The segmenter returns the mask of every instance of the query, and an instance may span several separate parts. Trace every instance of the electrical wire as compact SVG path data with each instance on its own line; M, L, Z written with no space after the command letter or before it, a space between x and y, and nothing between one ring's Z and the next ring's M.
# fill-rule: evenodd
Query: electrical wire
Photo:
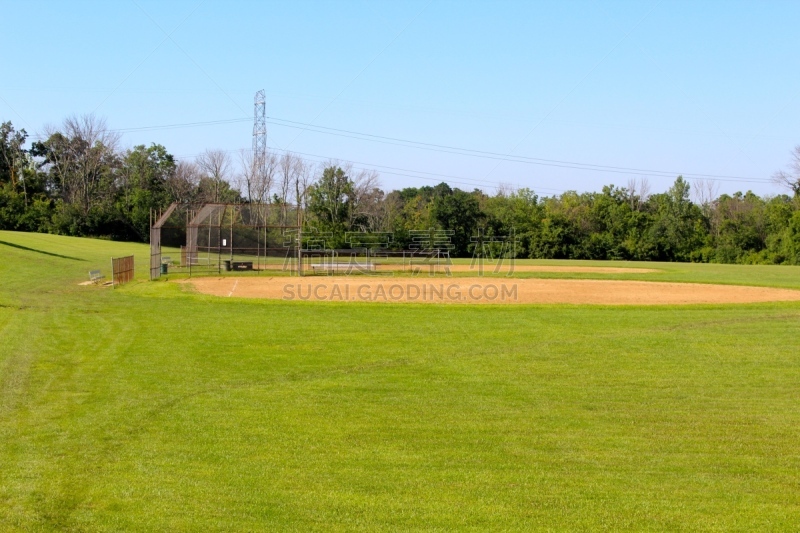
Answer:
M720 181L771 182L771 180L745 177L668 171L581 163L561 160L538 158L463 148L382 136L326 127L318 126L272 117L267 117L267 123L278 126L305 129L319 133L363 140L372 140L376 142L391 141L384 144L415 147L432 151L485 158L506 161L581 170L642 175L654 177L672 177L681 175L687 178L702 178Z
M321 126L275 117L268 117L266 122L274 126L292 128L329 135L443 153L541 166L587 171L664 178L669 178L681 175L688 179L706 179L712 181L720 181L754 183L772 183L770 179L751 178L740 176L669 171L629 167L583 163L572 161L521 156L496 152L458 147L366 133L343 129ZM107 131L116 133L127 133L232 124L252 121L251 117L237 118L148 126L113 129ZM38 135L30 138L43 138ZM453 176L441 175L445 177Z

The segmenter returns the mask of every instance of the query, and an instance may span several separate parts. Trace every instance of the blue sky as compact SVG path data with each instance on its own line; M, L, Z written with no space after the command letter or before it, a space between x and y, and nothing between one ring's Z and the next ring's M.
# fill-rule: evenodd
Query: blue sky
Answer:
M790 150L800 142L800 32L800 2L450 2L446 0L394 2L155 2L138 0L111 2L2 2L4 51L0 56L0 118L35 133L71 114L93 112L106 118L110 127L119 129L242 119L238 122L124 132L124 145L159 142L175 155L187 159L209 147L234 151L251 147L253 96L258 88L267 91L267 116L298 123L479 151L566 162L542 165L543 161L517 162L320 133L269 123L268 140L271 149L296 151L311 161L332 157L380 170L384 189L428 185L444 180L463 189L481 188L491 193L499 182L531 188L544 195L566 190L599 190L606 184L626 185L628 179L647 175L654 192L666 189L677 173L731 177L719 182L721 192L751 189L765 195L779 192L768 177L788 163ZM611 172L573 168L587 165L643 170Z

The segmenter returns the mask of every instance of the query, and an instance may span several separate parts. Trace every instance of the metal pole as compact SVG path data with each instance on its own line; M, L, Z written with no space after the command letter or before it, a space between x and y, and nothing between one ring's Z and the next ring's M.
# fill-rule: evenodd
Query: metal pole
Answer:
M302 277L304 275L303 271L302 252L302 224L298 225L297 238L297 245L298 267L298 275ZM298 214L298 218L300 221L300 217Z

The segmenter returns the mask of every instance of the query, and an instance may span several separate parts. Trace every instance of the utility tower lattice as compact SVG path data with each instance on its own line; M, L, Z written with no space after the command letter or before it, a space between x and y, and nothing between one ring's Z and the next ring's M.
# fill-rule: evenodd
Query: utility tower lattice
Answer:
M265 106L265 91L262 89L255 94L254 103L253 149L253 160L256 171L259 177L263 178L266 174L267 144L267 136Z

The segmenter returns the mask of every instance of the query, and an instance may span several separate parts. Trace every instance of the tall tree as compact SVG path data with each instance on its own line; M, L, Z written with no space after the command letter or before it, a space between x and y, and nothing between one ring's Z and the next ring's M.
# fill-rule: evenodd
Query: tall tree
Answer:
M225 201L225 193L231 189L230 184L228 181L231 168L230 158L227 153L221 150L212 150L208 149L197 158L196 163L205 176L206 180L205 187L203 187L202 196L199 200L208 203L217 203Z
M278 166L278 159L273 153L267 152L264 166L262 169L251 150L242 150L240 153L240 183L240 187L249 201L259 203L266 203L269 201L270 193L274 186L275 176Z
M117 204L121 220L130 227L139 239L146 240L148 235L150 210L162 208L174 200L170 193L168 185L177 168L174 158L162 145L153 144L149 147L139 145L128 151L123 155L118 182L119 194Z
M690 261L692 257L692 251L702 246L706 222L699 207L690 201L690 184L682 176L678 176L672 187L665 193L652 196L649 203L654 212L650 235L659 251L659 259L671 261Z
M348 225L351 209L354 199L354 189L352 181L342 168L336 165L332 165L324 168L321 176L318 181L309 188L308 210L313 222L321 232L330 233L332 237L331 244L335 247L343 247L345 232L350 229Z
M119 139L119 134L108 129L105 120L89 115L67 117L59 128L46 127L46 140L32 144L31 154L42 158L42 168L48 176L49 189L58 199L53 220L53 230L74 235L108 235L112 233L110 226L116 224L113 206L116 193L116 173L120 164L120 158L116 149Z
M44 182L37 171L31 155L24 147L27 137L25 130L16 131L10 121L0 124L0 229L28 231L49 231L52 212L52 203L48 198Z
M170 198L174 201L181 203L189 203L194 202L201 176L201 172L194 162L179 161L176 165L173 173L168 177L165 185Z
M279 205L280 211L280 222L282 226L288 224L287 217L288 210L293 187L298 181L299 174L303 169L303 163L301 159L289 152L285 152L280 158L278 162L279 177L276 197L276 201Z
M485 218L480 209L477 193L467 193L458 189L453 189L437 186L431 210L432 217L441 229L450 230L454 232L451 239L454 254L458 256L465 256L469 254L472 237L477 233L479 223Z
M791 159L787 171L778 171L773 176L773 180L780 185L791 190L796 198L800 198L800 144L794 148L791 154Z
M353 183L353 200L350 211L349 224L351 229L369 232L386 230L388 225L387 212L383 192L380 187L379 173L373 170L362 170L354 174Z
M22 172L22 170L27 164L26 152L23 147L27 138L27 134L24 129L16 131L11 122L5 122L0 125L0 184L7 182L16 185Z

